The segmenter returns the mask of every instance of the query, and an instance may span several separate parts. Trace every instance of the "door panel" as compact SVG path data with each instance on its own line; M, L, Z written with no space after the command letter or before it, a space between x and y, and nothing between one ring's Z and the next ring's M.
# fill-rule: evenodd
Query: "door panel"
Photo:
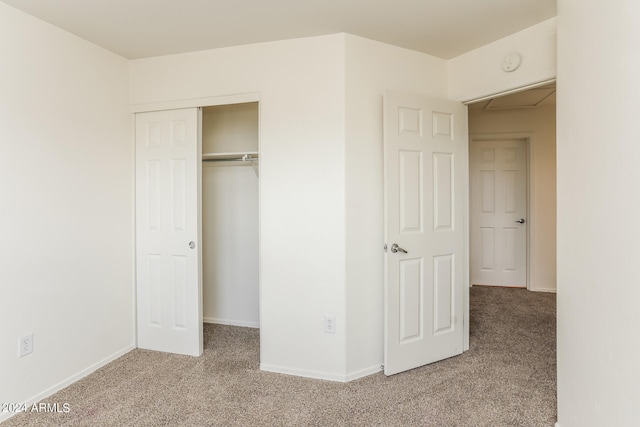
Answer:
M468 289L465 277L465 244L467 141L466 107L459 103L389 92L384 96L385 216L385 240L389 249L394 242L408 253L386 251L385 256L385 375L394 374L461 353L465 342L465 293Z
M453 175L454 169L452 153L433 153L433 186L434 230L443 231L451 231L454 223L452 216L454 212L453 197L455 193L453 187Z
M422 259L408 259L400 261L400 311L401 315L400 322L400 327L401 333L400 340L403 342L421 337L422 333L422 321L423 311L421 301L424 292L423 287L424 282L423 275Z
M138 347L181 354L201 355L202 349L201 277L199 265L200 252L199 217L200 165L199 161L200 143L200 111L196 108L136 114L136 270Z
M400 197L400 229L401 233L407 233L422 232L423 215L421 179L415 177L421 177L423 174L422 155L420 152L406 151L399 151L399 158L400 162L399 169Z
M527 175L526 140L473 141L470 151L471 247L470 259L472 284L502 286L526 287L527 267L526 263L527 209ZM525 223L517 223L521 219L525 219Z
M454 259L453 255L434 256L434 334L450 331L454 324L453 316L454 312L453 303L455 299L453 276Z

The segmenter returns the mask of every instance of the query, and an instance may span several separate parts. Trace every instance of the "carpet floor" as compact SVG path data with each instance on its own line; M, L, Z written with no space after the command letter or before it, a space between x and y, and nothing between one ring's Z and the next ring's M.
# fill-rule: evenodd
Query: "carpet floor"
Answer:
M259 330L219 325L205 325L205 351L202 357L196 358L143 350L134 350L43 401L61 407L67 402L69 411L49 413L23 412L4 422L2 427L21 426L438 426L553 426L556 419L556 372L555 295L517 289L472 287L470 303L470 350L459 356L389 377L380 373L347 383L323 381L259 371Z

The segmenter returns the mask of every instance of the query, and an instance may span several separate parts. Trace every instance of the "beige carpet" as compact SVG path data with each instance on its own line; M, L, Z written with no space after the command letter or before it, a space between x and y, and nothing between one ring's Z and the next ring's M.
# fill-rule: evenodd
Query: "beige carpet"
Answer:
M471 292L470 350L460 356L391 377L379 373L350 383L334 383L258 371L259 333L254 329L205 324L205 352L203 357L195 358L142 350L134 350L82 380L46 399L46 403L69 403L69 413L21 413L4 423L2 427L19 426L439 426L553 426L556 417L555 295L529 292L518 289L474 287Z

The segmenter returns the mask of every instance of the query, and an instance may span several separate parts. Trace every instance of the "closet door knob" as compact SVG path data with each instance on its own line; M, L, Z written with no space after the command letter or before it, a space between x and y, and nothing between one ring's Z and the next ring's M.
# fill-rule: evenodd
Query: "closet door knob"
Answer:
M190 241L189 243L189 247L190 249L194 249L196 246L195 242L194 241Z

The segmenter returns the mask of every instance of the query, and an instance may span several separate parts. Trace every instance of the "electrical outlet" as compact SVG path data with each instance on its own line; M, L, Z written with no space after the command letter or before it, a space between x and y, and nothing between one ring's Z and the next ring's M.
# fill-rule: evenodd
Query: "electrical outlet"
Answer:
M336 327L335 323L336 319L335 315L324 315L324 332L327 333L335 334Z
M33 352L33 334L31 334L24 336L20 337L19 344L19 357L22 357L29 354Z

